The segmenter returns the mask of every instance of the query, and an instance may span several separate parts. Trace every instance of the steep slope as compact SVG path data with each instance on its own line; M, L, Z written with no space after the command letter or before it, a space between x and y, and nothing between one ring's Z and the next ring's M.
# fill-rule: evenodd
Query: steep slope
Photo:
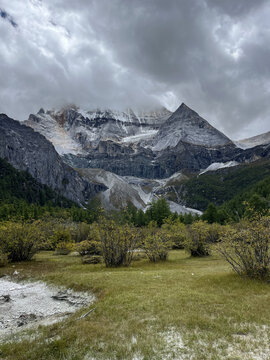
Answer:
M192 173L197 173L215 163L226 163L233 161L241 163L254 161L268 155L269 151L262 145L258 147L244 150L238 147L227 137L212 126L186 105L182 104L173 114L164 108L151 112L137 113L131 110L124 112L108 110L95 110L84 111L74 106L57 111L45 111L41 109L37 115L31 115L25 123L41 133L49 139L67 164L75 168L99 168L123 176L132 176L151 179L167 178L180 171L188 171Z
M144 191L139 183L137 184L129 184L125 178L110 172L106 171L102 169L77 169L81 174L93 182L97 182L102 183L108 188L106 191L99 194L101 201L102 206L107 209L116 209L125 208L131 202L136 208L144 209L148 203L152 201L153 195L151 191ZM142 183L144 179L140 179Z
M98 144L94 147L84 148L84 154L65 154L63 158L71 166L82 168L101 168L107 171L113 172L122 176L134 176L144 178L168 178L176 172L186 169L193 172L196 172L206 168L214 162L227 162L233 160L234 156L239 156L243 150L237 148L231 140L210 125L206 120L202 119L199 115L184 104L182 104L168 119L155 117L155 121L144 120L144 124L147 124L147 132L152 133L151 137L143 136L139 133L138 120L136 134L120 139L119 136L117 140L109 139L105 140L103 131L100 132ZM108 119L113 115L103 115L98 119L96 112L94 117L97 124L94 131L99 131L100 122L108 124L112 121ZM134 131L135 118L129 124ZM116 136L116 131L111 132ZM164 110L167 117L168 112ZM106 130L104 134L109 134ZM108 116L107 120L104 116Z
M0 203L11 203L17 200L23 200L30 204L34 203L42 206L50 202L50 204L57 206L66 207L70 207L75 204L47 186L41 184L34 179L28 172L22 171L17 170L5 160L0 158Z
M239 147L243 149L253 148L254 147L260 145L265 145L270 144L270 131L253 137L241 140L235 141L235 144Z
M125 208L129 203L133 204L136 208L146 210L150 202L162 196L166 197L169 192L174 191L173 185L175 181L183 181L188 179L184 174L178 173L169 178L160 180L154 179L146 179L129 176L120 176L102 169L78 169L79 172L93 182L97 181L104 184L108 189L104 192L100 193L97 195L101 201L101 205L106 209L112 210ZM171 211L181 214L191 213L194 214L201 214L201 212L195 209L188 208L172 200L168 201Z
M136 112L130 109L126 111L100 110L85 111L73 106L62 109L46 111L42 109L36 115L31 114L25 124L31 127L42 134L53 143L59 154L86 154L89 149L96 148L100 142L109 140L131 144L140 142L142 140L151 139L158 132L157 128L168 119L171 114L166 108L162 108L147 112Z
M1 113L0 118L0 157L7 160L13 166L17 169L27 171L39 182L47 185L53 189L58 191L64 196L78 203L86 202L98 192L105 189L103 185L92 184L84 179L74 170L63 162L61 158L55 150L53 146L46 138L29 127L21 124L5 115Z
M207 207L208 203L212 202L216 205L221 205L243 191L247 190L261 180L270 178L270 158L266 158L249 164L243 164L205 173L199 176L193 177L193 178L179 184L175 188L179 197L184 205L204 211Z

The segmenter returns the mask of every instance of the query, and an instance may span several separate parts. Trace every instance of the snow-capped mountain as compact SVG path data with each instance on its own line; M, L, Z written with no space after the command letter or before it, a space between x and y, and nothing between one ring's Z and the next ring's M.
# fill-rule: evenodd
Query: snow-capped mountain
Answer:
M120 143L132 144L140 142L142 140L148 140L154 137L158 131L159 126L167 120L170 116L171 112L165 108L162 108L147 112L136 112L130 109L126 111L101 110L99 109L86 111L73 106L56 111L56 110L45 111L42 109L35 115L31 114L25 124L44 135L46 138L52 142L56 149L61 155L70 153L74 155L81 154L86 154L89 149L97 147L100 142L109 140Z
M241 140L235 141L235 144L239 147L243 149L246 149L261 145L265 145L270 144L270 131L250 138L248 138Z
M35 115L31 114L25 124L42 134L52 142L58 152L69 165L79 168L99 168L125 176L134 176L148 178L164 178L169 177L176 172L185 169L196 171L205 168L214 162L229 162L235 153L236 146L233 142L203 119L194 111L183 103L173 114L165 108L161 108L148 112L136 112L130 109L124 112L108 110L82 110L74 106L59 110L51 110L46 112L42 109Z
M118 111L107 109L83 110L75 106L71 106L58 110L41 110L36 114L31 114L25 124L42 134L52 143L64 162L78 170L93 183L99 183L106 186L107 190L98 195L104 207L113 209L126 206L128 202L132 202L137 208L145 208L152 199L161 195L168 197L171 201L170 206L180 212L194 211L185 209L178 190L185 179L185 173L189 176L233 166L245 162L250 162L269 155L269 149L262 145L252 149L244 150L211 125L197 113L183 103L173 114L165 108L139 112L129 109L125 111ZM253 138L253 144L260 140Z
M173 113L167 121L162 124L154 140L154 145L152 149L155 151L160 151L170 147L172 148L178 145L179 141L182 141L187 143L209 147L217 147L229 145L232 145L231 140L212 126L186 105L183 102L180 107Z
M55 147L60 154L86 154L90 149L97 148L100 142L105 141L111 141L125 145L139 145L144 148L149 148L154 152L158 152L166 149L176 147L180 141L191 144L203 146L207 147L234 146L231 140L212 126L195 112L183 103L173 114L164 107L148 112L136 112L131 109L126 111L100 110L101 109L85 111L74 106L65 108L57 111L53 109L45 112L42 108L36 115L31 114L25 124L31 127L42 134L53 143Z

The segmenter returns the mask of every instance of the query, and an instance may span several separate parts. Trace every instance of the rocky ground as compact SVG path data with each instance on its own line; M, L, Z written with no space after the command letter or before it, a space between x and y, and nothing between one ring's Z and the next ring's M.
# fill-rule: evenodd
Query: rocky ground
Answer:
M11 277L0 278L0 340L9 335L15 333L24 328L42 324L49 324L60 321L66 316L77 311L80 307L88 306L94 302L94 296L88 293L80 293L69 290L48 286L44 283L40 282L15 282Z

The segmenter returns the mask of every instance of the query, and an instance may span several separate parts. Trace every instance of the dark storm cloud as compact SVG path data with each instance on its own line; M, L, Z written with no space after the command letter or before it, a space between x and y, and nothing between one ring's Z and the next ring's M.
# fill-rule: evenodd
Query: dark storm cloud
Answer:
M22 119L40 107L57 107L71 102L87 108L98 106L107 107L154 107L161 103L175 108L183 101L200 113L214 125L232 137L243 137L269 130L268 120L270 116L269 94L270 90L270 28L269 24L270 6L268 1L235 0L90 0L51 0L43 1L29 0L25 2L4 0L4 7L10 13L15 14L21 26L16 33L0 22L0 51L1 57L0 70L2 75L0 93L0 110Z
M18 26L17 24L9 14L4 10L0 8L0 17L3 19L8 21L13 27L17 27Z
M267 0L255 0L257 1L251 0L207 0L207 2L208 6L213 7L218 9L223 13L227 14L231 16L242 16L247 14L251 12L252 11L256 11L256 9L260 8L261 5L265 4L269 1Z

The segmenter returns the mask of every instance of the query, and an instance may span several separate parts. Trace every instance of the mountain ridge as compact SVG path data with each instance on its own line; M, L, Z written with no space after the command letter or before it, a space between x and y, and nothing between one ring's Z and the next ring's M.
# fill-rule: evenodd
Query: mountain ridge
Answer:
M83 204L98 192L105 189L103 185L92 184L81 177L75 170L64 163L52 144L42 135L25 125L17 121L10 118L4 114L0 114L0 157L7 160L13 166L17 169L29 172L30 175L39 182L50 187L54 190L58 190L60 194L73 201L79 204Z

